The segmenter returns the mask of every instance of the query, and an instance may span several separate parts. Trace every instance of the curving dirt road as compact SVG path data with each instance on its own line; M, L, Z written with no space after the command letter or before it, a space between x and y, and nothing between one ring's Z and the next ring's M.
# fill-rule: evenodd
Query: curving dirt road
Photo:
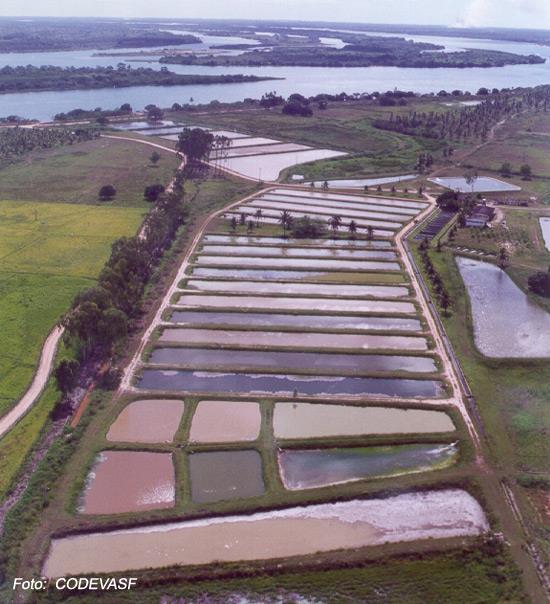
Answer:
M44 388L50 375L57 348L64 331L62 326L56 325L47 337L41 352L40 360L31 384L29 388L17 404L5 415L0 420L0 438L5 434L22 418L38 399Z

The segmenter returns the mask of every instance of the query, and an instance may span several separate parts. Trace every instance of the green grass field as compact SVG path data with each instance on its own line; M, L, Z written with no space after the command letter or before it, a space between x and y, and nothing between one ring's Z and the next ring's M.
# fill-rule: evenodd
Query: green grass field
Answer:
M0 206L0 330L3 335L4 346L0 352L0 414L6 412L18 399L31 380L43 341L55 323L68 307L77 292L93 283L109 254L112 241L118 237L133 234L141 222L143 210L136 208L123 208L29 202L1 201Z
M146 207L150 205L142 198L145 186L159 182L165 185L170 181L178 162L174 154L156 149L162 157L155 167L149 159L155 149L149 146L136 144L128 141L101 138L76 145L32 152L19 162L0 170L1 194L4 199L89 204L100 203L107 206L133 206ZM106 184L112 184L117 190L117 197L111 202L105 203L98 200L99 189Z

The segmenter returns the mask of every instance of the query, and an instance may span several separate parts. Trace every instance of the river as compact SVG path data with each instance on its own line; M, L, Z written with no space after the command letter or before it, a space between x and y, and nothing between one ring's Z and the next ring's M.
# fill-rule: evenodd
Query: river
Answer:
M250 98L260 98L266 91L275 90L284 96L297 92L309 96L321 93L345 93L383 91L396 88L425 93L456 89L475 91L482 86L490 88L525 87L550 83L550 47L533 44L502 41L405 35L407 39L443 44L446 51L474 48L508 51L523 54L536 54L547 58L546 64L514 65L490 68L437 68L433 69L389 67L345 68L303 67L218 67L170 65L170 70L178 73L211 75L240 73L285 78L281 80L244 83L159 87L151 86L111 89L52 91L0 95L0 116L14 115L45 120L60 112L65 112L78 107L88 109L99 107L110 109L128 101L136 110L150 103L169 107L173 102L186 103L192 98L195 103L207 103L213 100L232 102ZM94 49L62 52L0 54L0 65L33 65L84 66L114 65L124 61L124 57L96 57ZM132 61L132 65L141 65L160 68L152 56L145 61ZM202 48L210 46L215 38L199 34L204 40ZM226 42L227 38L219 37L217 42Z

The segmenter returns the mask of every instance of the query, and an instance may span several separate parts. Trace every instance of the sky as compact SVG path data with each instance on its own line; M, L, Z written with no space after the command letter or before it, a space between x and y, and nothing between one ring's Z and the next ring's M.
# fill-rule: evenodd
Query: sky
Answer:
M447 25L462 27L518 27L545 29L550 28L550 0L152 0L34 0L0 0L0 16L84 16L133 18L150 17L173 18L228 18L339 21L375 23L421 24Z

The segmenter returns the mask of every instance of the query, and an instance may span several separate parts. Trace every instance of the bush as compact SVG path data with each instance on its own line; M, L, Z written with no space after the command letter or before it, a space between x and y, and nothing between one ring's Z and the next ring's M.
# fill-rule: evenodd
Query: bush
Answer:
M103 201L109 201L113 199L116 195L116 190L114 186L110 185L105 185L103 186L102 186L99 192L99 199Z
M313 219L308 216L304 216L294 221L291 231L293 237L300 239L320 238L326 234L326 226L323 221L317 219Z
M303 104L297 100L293 100L286 103L283 107L282 112L286 115L290 115L308 117L313 115L313 112L310 106Z
M144 198L148 201L152 203L157 201L158 197L165 191L165 187L160 184L149 185L149 186L145 187L144 192Z
M535 273L528 278L528 286L530 290L534 293L544 297L550 297L550 271L548 272L539 272Z

